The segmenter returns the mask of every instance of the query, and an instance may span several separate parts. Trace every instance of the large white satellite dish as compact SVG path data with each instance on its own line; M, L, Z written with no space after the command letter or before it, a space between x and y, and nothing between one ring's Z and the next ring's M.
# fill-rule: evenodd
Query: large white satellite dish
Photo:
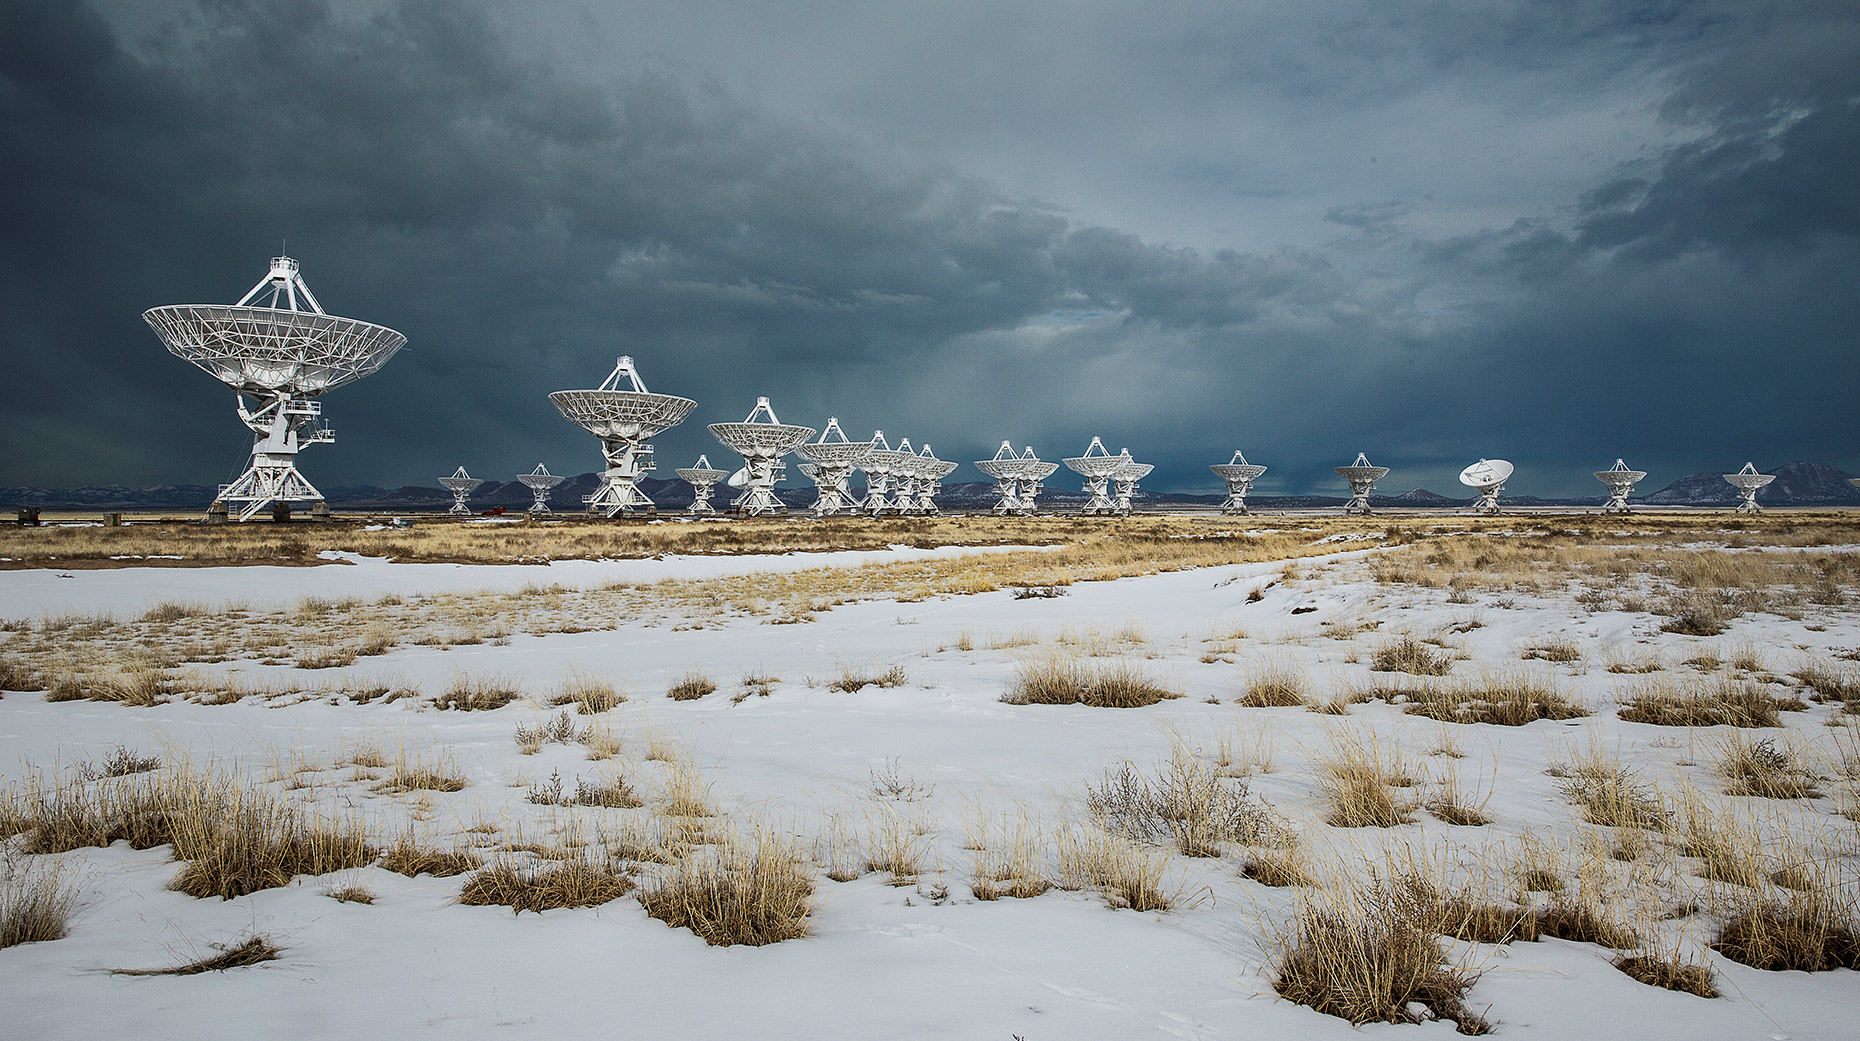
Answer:
M1755 500L1758 491L1775 480L1775 476L1758 473L1752 462L1747 462L1744 468L1737 473L1723 475L1725 480L1739 490L1740 502L1736 509L1737 513L1756 513L1761 511Z
M1464 485L1479 491L1480 497L1473 507L1475 512L1485 514L1496 514L1500 512L1498 500L1505 483L1514 473L1514 465L1508 461L1500 459L1490 460L1483 459L1463 469L1458 480Z
M1333 468L1350 486L1353 495L1344 507L1344 514L1370 515L1371 510L1370 499L1375 483L1389 473L1389 468L1375 466L1368 461L1366 453L1360 453L1351 465Z
M1627 514L1631 512L1627 501L1635 485L1647 476L1647 472L1633 470L1619 457L1614 466L1606 470L1594 472L1594 476L1608 487L1609 498L1600 511L1604 514Z

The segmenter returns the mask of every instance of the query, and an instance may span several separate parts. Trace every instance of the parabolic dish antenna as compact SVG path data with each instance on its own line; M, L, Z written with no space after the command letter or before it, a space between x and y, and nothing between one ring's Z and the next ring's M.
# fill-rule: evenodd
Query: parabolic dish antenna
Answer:
M566 478L550 473L545 465L539 462L538 466L530 473L518 475L518 480L532 492L533 502L527 512L533 516L552 512L547 503L551 491Z
M710 501L714 485L728 476L728 472L712 467L705 455L701 455L692 467L675 469L675 473L693 488L693 501L688 511L693 517L716 513Z
M1037 496L1043 489L1043 482L1053 474L1060 467L1058 463L1040 460L1031 446L1026 446L1020 458L1025 469L1020 482L1020 492L1022 507L1018 512L1022 515L1034 515L1037 511Z
M812 509L816 516L836 515L847 510L857 510L860 505L849 493L850 474L875 448L874 442L854 442L847 438L835 417L830 417L818 440L798 446L797 453L810 461L802 467L803 473L813 479L818 490L818 498Z
M1752 463L1747 462L1744 468L1737 473L1723 475L1725 480L1739 490L1740 502L1736 509L1737 513L1756 513L1762 511L1756 502L1756 496L1759 490L1775 480L1775 475L1759 474Z
M994 490L999 500L991 512L998 515L1017 514L1023 512L1023 503L1019 485L1027 477L1029 468L1024 460L1014 452L1009 441L1004 440L992 459L974 461L976 468L996 481Z
M710 424L708 429L719 441L745 459L743 493L733 503L734 508L750 516L785 513L786 507L773 493L781 458L815 435L815 428L781 423L772 410L768 398L760 396L750 414L742 422Z
M448 514L468 514L472 512L466 503L472 491L483 484L482 480L471 477L461 465L452 476L439 478L439 483L454 494L454 502Z
M1114 502L1119 515L1126 516L1130 513L1132 508L1131 499L1137 489L1138 482L1154 470L1153 464L1135 462L1130 456L1127 448L1120 451L1122 463L1111 475L1115 488Z
M921 461L909 438L901 438L891 462L893 482L891 510L899 515L913 515L918 512L918 484L924 475Z
M269 504L282 508L273 515L287 518L289 503L322 500L322 494L295 468L295 455L305 444L333 442L335 434L322 422L319 395L377 371L407 340L401 333L383 326L326 314L300 275L297 260L283 256L272 258L268 274L235 305L185 304L152 308L142 315L170 352L199 367L235 391L240 418L255 435L248 470L217 491L216 506L238 507L237 519L248 520ZM253 303L269 290L264 304Z
M1126 457L1110 455L1099 437L1094 436L1082 456L1063 459L1064 465L1084 478L1084 489L1089 499L1080 512L1085 515L1108 514L1116 512L1116 505L1110 495L1109 484L1112 473L1127 461Z
M1484 514L1496 514L1500 513L1499 498L1505 483L1513 475L1514 467L1509 461L1482 459L1462 470L1458 478L1462 484L1479 492L1481 497L1473 505L1474 512Z
M939 490L941 479L949 475L960 465L956 462L940 460L935 455L927 442L919 453L917 463L918 482L916 506L917 513L925 515L936 515L941 512L935 502L935 497Z
M1354 462L1347 466L1333 468L1350 485L1352 497L1344 506L1344 514L1370 515L1370 499L1375 483L1389 473L1389 468L1371 465L1365 454L1360 452Z
M697 404L690 398L648 392L631 357L622 355L610 375L596 389L555 391L548 396L565 417L601 439L606 466L601 487L585 499L588 511L610 517L654 504L636 485L640 477L654 469L649 438L682 422Z
M1626 514L1631 512L1627 501L1635 485L1647 476L1646 472L1629 469L1623 459L1618 458L1614 466L1606 470L1594 472L1594 476L1608 487L1609 499L1602 507L1601 514Z
M894 510L894 506L889 497L892 493L894 473L903 453L892 450L882 430L876 430L870 442L870 449L859 465L866 475L866 491L863 506L868 514L875 517Z
M1248 514L1245 499L1253 482L1267 471L1267 466L1248 463L1241 451L1237 450L1228 464L1212 464L1210 470L1225 481L1229 495L1222 505L1222 512L1226 514Z

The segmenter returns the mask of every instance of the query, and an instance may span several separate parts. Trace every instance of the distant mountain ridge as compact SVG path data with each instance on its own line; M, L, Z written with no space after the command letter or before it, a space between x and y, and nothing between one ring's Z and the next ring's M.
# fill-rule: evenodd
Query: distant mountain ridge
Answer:
M204 511L218 491L214 485L161 485L140 489L107 485L55 490L26 487L0 488L0 507L36 506L43 509ZM1765 471L1777 478L1757 495L1759 504L1769 506L1860 506L1860 490L1848 483L1849 473L1823 463L1793 462ZM392 489L362 485L327 488L327 501L336 508L382 512L431 512L450 508L452 494L438 487L411 485ZM1657 506L1728 507L1738 502L1737 492L1718 471L1687 475L1632 501ZM500 506L511 512L527 509L533 499L528 487L514 481L488 481L473 492L468 504L477 512ZM944 483L938 497L939 504L950 509L982 509L995 503L992 481ZM1371 496L1372 506L1384 508L1451 508L1471 505L1473 496L1455 498L1419 488L1398 494ZM599 487L600 475L591 472L569 476L552 490L548 503L560 513L581 510L583 498ZM639 486L663 511L682 510L692 502L691 488L682 480L645 478ZM1340 506L1347 500L1341 495L1251 496L1248 504L1264 509L1308 509ZM1134 498L1143 505L1214 505L1224 500L1221 494L1140 492ZM1606 498L1599 495L1573 498L1503 497L1500 502L1511 505L1599 506ZM816 494L810 485L777 488L777 496L794 509L811 505ZM1086 501L1081 491L1050 487L1041 493L1040 502L1074 507ZM720 487L713 501L728 503L728 489Z

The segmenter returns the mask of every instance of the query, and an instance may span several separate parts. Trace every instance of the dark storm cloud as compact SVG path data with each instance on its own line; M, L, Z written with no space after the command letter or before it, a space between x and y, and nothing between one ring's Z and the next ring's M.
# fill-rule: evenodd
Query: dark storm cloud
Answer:
M1412 201L1377 190L1323 212L1349 235L1322 248L1249 251L1168 247L1022 199L958 169L892 155L882 141L749 105L720 83L666 64L619 62L599 74L508 45L502 29L459 4L399 3L364 18L313 3L277 5L214 0L174 27L130 39L80 5L0 0L0 347L13 374L0 391L0 483L210 482L243 465L242 439L223 390L161 349L137 316L154 303L234 299L285 236L326 307L406 331L411 347L378 374L330 396L340 441L305 458L322 484L427 482L463 461L479 476L504 476L544 458L558 473L592 467L596 449L547 404L546 391L598 381L620 352L636 355L652 388L698 398L698 412L658 443L667 463L720 451L701 424L741 417L765 393L787 420L930 439L947 458L985 458L1001 437L1071 455L1095 432L1160 464L1154 487L1202 486L1235 446L1272 465L1274 490L1319 489L1358 449L1400 469L1391 481L1450 489L1452 473L1479 454L1520 461L1519 492L1587 491L1585 472L1624 452L1688 472L1747 452L1851 462L1854 429L1838 390L1854 376L1855 197L1841 175L1856 168L1851 16L1837 8L1749 20L1748 42L1769 61L1696 63L1657 101L1690 138L1591 185L1578 209L1447 241L1413 231ZM1338 87L1300 59L1280 83L1299 96L1416 82L1463 68L1549 69L1603 40L1615 54L1709 31L1692 5L1602 6L1503 20L1440 11L1401 31L1433 42L1377 61L1375 33L1344 34L1374 73ZM1797 56L1801 75L1764 73Z

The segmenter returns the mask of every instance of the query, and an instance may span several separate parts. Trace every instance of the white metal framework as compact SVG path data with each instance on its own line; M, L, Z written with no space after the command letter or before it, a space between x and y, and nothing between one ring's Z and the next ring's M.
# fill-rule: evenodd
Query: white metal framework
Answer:
M849 488L851 473L875 448L875 442L853 442L847 438L835 417L830 417L818 440L799 446L796 452L810 461L800 469L815 482L819 496L812 509L816 516L836 515L848 511L857 511L861 504L851 494Z
M1756 513L1762 510L1755 501L1758 491L1775 480L1775 476L1758 473L1753 463L1747 462L1744 468L1737 473L1723 475L1725 480L1739 490L1740 502L1736 509L1736 513Z
M1043 489L1043 482L1059 468L1059 463L1040 460L1031 446L1026 446L1021 457L1024 470L1019 482L1020 504L1020 515L1034 515L1037 511L1037 496Z
M485 482L471 477L461 465L452 476L439 478L439 483L454 494L454 502L448 514L468 514L472 512L467 504L470 493Z
M893 507L890 498L894 473L901 457L900 453L891 448L882 430L875 430L868 451L858 466L866 474L866 493L862 503L863 510L868 514L875 517L892 511Z
M1497 515L1501 512L1499 498L1506 482L1514 472L1513 463L1500 459L1491 460L1481 459L1467 467L1460 473L1459 480L1462 484L1479 492L1479 498L1471 507L1472 511L1479 514Z
M1623 459L1618 458L1616 464L1608 470L1594 472L1594 476L1608 487L1609 498L1600 511L1604 514L1626 514L1631 512L1628 501L1635 485L1647 476L1646 472L1629 469Z
M1088 496L1088 501L1080 512L1085 515L1111 514L1116 512L1116 504L1111 496L1109 485L1113 473L1128 460L1126 456L1111 456L1104 447L1100 438L1094 435L1087 449L1081 456L1063 459L1064 465L1084 478L1083 490Z
M713 489L717 482L728 476L728 472L711 467L706 455L701 455L692 467L676 469L675 473L693 488L693 500L687 512L693 516L711 515L716 512L710 501Z
M892 462L892 499L887 512L908 516L918 512L918 485L923 475L923 463L908 438L901 438Z
M1225 481L1228 495L1221 508L1223 513L1241 515L1248 514L1245 499L1253 482L1267 471L1267 466L1248 463L1241 451L1237 450L1228 464L1212 464L1209 469Z
M940 487L940 480L954 471L959 464L955 462L940 460L934 454L930 445L926 443L922 448L917 458L918 485L916 490L915 511L921 515L936 515L941 512L934 501Z
M768 398L758 397L756 405L743 422L710 424L708 430L723 444L745 459L746 479L743 493L731 504L735 510L750 516L785 513L786 507L774 494L773 487L780 478L781 458L815 435L815 428L781 423L772 410Z
M269 272L235 305L169 305L150 309L142 315L170 352L199 367L234 390L240 418L255 435L249 468L231 483L220 488L215 500L244 522L269 505L287 507L294 502L320 502L324 496L295 468L295 456L307 444L332 442L335 434L322 422L320 394L375 372L407 341L401 333L383 326L326 314L302 278L294 258L272 257ZM269 290L265 303L253 303Z
M1155 465L1135 462L1126 448L1120 450L1120 465L1110 474L1115 486L1114 501L1116 513L1120 516L1128 516L1132 509L1132 497L1137 489L1138 482L1153 471Z
M566 478L550 473L544 464L539 462L538 466L530 473L518 475L518 480L532 492L533 502L527 512L531 515L539 515L552 512L547 502L552 490Z
M648 392L631 357L621 356L613 372L594 390L559 390L548 395L565 417L601 439L606 466L601 486L584 500L590 513L600 513L610 517L654 504L637 486L638 479L655 468L649 438L682 422L697 404L690 398Z
M1028 475L1028 468L1022 457L1015 453L1009 441L1004 440L992 459L974 461L976 468L995 481L994 491L999 500L991 512L997 515L1021 514L1027 510L1021 491L1021 483Z
M1352 498L1344 505L1344 514L1370 515L1370 499L1375 483L1389 473L1389 468L1374 466L1367 460L1366 453L1360 453L1351 465L1333 468L1351 487Z

